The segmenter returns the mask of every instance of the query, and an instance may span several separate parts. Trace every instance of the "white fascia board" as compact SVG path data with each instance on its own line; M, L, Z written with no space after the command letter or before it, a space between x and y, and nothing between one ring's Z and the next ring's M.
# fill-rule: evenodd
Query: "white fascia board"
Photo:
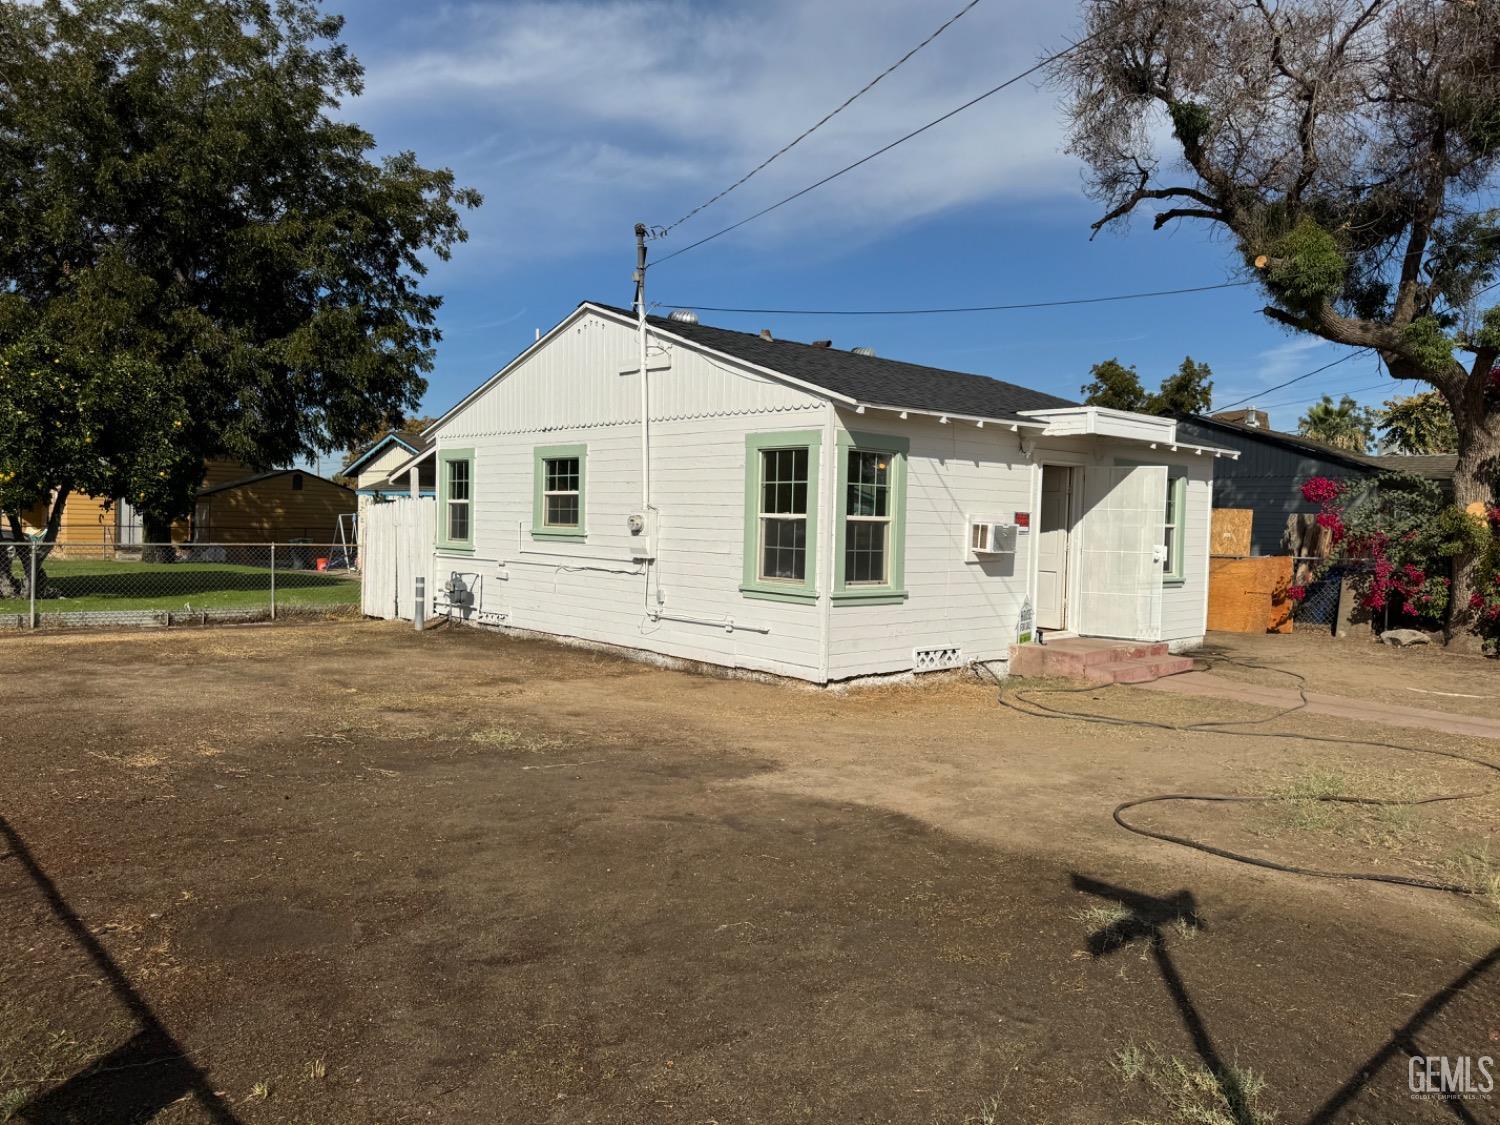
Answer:
M1045 430L1047 423L1028 421L1016 416L1006 416L992 415L986 416L962 414L947 411L871 403L858 403L857 406L861 411L870 410L895 413L899 415L915 415L940 418L952 421L971 423L977 426L990 425L1041 430ZM1031 412L1016 412L1022 414Z

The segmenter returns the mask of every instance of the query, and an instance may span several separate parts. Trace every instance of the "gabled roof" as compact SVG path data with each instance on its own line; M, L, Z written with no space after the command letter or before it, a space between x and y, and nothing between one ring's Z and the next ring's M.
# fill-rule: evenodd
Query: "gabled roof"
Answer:
M755 334L649 316L647 320L653 332L673 336L788 377L858 403L1003 420L1020 420L1020 411L1076 406L1076 402L982 375L954 371L786 340L769 340ZM631 318L634 312L594 301L584 304Z
M1458 458L1456 454L1413 455L1399 454L1378 454L1365 458L1382 470L1408 473L1437 482L1451 481L1455 473Z
M1311 438L1258 427L1254 427L1220 418L1186 414L1182 419L1194 425L1252 438L1300 453L1336 463L1366 473L1378 471L1373 458L1336 447Z
M390 430L375 440L340 470L340 475L347 476L357 472L361 466L394 443L410 454L415 454L423 451L432 445L432 439L425 436L397 430Z

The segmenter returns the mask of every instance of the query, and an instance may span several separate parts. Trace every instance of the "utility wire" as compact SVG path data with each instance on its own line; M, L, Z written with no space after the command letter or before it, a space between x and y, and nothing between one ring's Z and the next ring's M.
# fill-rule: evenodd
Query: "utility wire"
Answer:
M1112 302L1188 294L1245 286L1256 283L1250 280L1176 289L1130 293L1096 297L1059 299L1035 302L983 306L895 309L813 309L716 307L697 304L676 306L671 302L661 302L667 306L691 308L695 311L779 315L855 316L898 316L952 314L1021 310Z
M978 4L981 0L970 0L965 6L904 55L829 113L728 187L693 209L665 228L664 233L672 230L731 193L850 106L855 101L875 87L882 80L904 64Z
M730 225L687 245L657 260L654 265L659 266L672 259L735 230L823 186L940 124L1022 80L1073 52L1103 32L1096 32L1084 39L1043 59L1024 71L1010 78L948 112L790 195Z
M1212 408L1217 412L1221 412L1263 396L1311 377L1329 369L1372 351L1373 349L1365 347L1349 353L1331 362L1271 387L1262 389L1228 404Z

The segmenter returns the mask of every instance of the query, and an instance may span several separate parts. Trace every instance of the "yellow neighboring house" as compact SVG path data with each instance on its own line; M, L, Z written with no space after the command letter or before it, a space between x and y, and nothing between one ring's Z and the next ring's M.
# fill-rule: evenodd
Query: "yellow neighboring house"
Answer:
M291 469L257 472L234 460L208 461L191 518L175 522L172 531L173 542L220 543L270 543L300 539L315 543L332 543L339 540L339 516L354 514L357 502L353 491L312 473ZM74 494L65 501L57 542L64 545L136 545L145 541L140 515L125 501ZM29 535L42 532L48 513L47 505L39 505L22 515L23 528Z

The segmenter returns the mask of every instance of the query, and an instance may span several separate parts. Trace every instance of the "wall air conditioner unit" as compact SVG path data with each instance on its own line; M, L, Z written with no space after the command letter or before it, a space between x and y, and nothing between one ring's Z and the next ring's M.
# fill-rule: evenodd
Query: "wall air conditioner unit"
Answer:
M1017 526L1013 523L971 517L969 521L967 546L969 559L978 559L1015 554L1017 541Z

